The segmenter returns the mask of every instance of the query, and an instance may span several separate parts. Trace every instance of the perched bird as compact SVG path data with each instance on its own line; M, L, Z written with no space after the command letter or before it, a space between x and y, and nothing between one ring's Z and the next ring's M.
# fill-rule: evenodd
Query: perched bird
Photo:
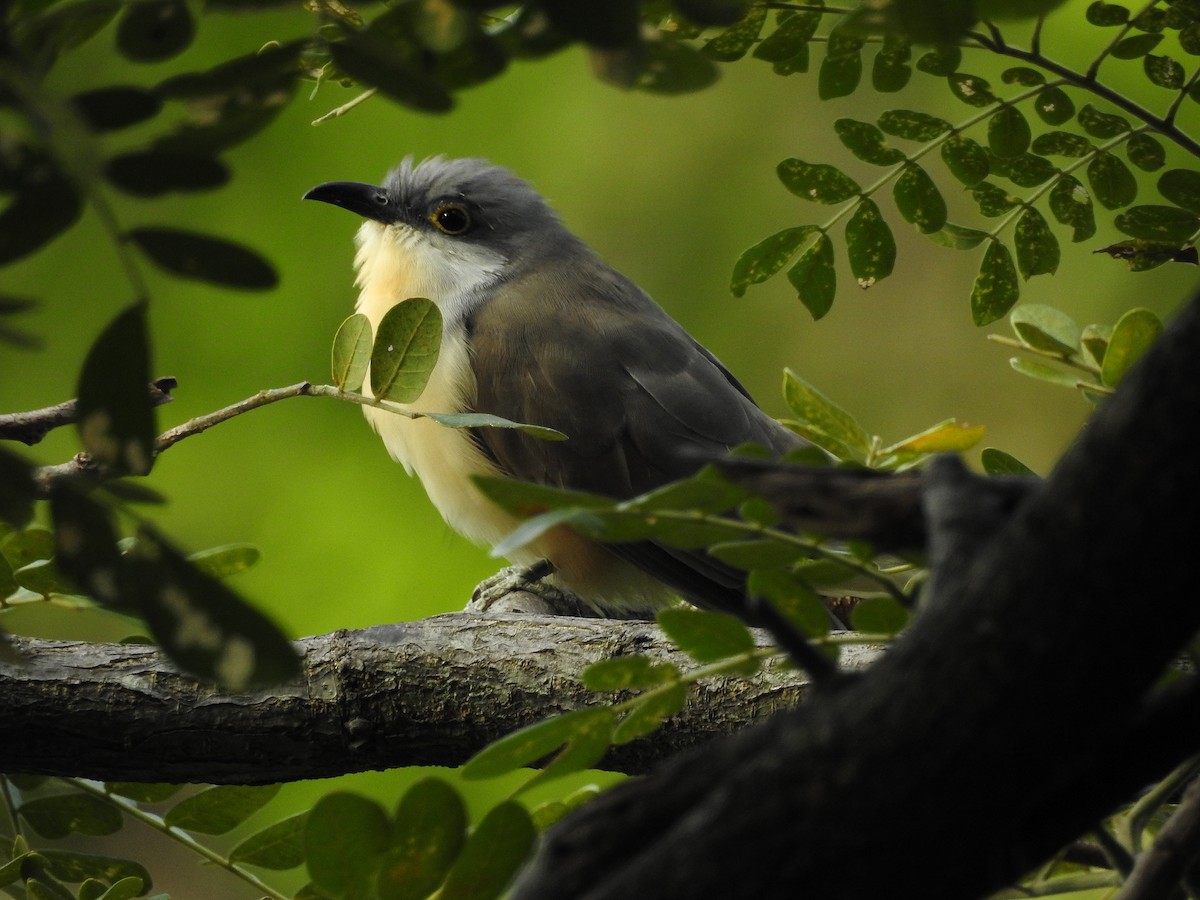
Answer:
M608 265L563 225L542 197L524 180L484 160L434 157L417 164L406 158L379 186L350 182L326 182L304 196L346 208L365 219L357 234L357 308L375 327L396 302L425 296L437 305L445 321L440 355L424 393L411 408L431 412L482 412L562 431L567 441L547 442L512 429L483 428L469 431L364 408L391 455L419 478L448 525L475 542L494 546L520 523L482 495L469 476L497 475L626 499L695 473L706 459L750 442L781 455L806 443L763 412L729 371L635 284ZM685 550L649 542L601 544L560 525L512 555L523 566L545 558L554 565L553 583L579 595L589 605L610 613L661 607L676 593L693 604L747 616L743 574L698 550Z

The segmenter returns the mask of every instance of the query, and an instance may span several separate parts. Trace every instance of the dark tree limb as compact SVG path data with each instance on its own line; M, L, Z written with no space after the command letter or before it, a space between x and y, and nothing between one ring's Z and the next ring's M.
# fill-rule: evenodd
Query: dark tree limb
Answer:
M577 674L590 662L622 654L645 653L692 668L651 623L520 615L490 616L451 614L409 623L338 632L297 642L304 655L302 678L274 690L230 695L179 674L154 647L37 640L12 636L0 663L0 771L140 781L232 783L265 783L411 765L459 765L489 742L521 726L582 705L607 703L612 697L585 691ZM696 746L798 702L807 688L796 674L775 674L753 679L716 679L693 685L687 710L650 738L615 748L600 767L639 773L685 747ZM862 647L846 647L850 665L863 665L879 653Z
M1200 476L1187 423L1200 419L1200 306L1184 310L1096 416L1045 482L1007 504L974 490L974 481L954 460L937 460L926 472L922 503L934 573L916 622L866 674L842 677L814 691L803 707L670 761L648 778L611 790L555 827L514 893L520 899L606 900L639 896L691 898L717 884L723 897L767 898L978 897L1008 885L1196 750L1194 721L1175 720L1180 739L1132 753L1134 736L1164 729L1164 714L1194 694L1194 683L1168 698L1158 692L1159 677L1200 625L1200 604L1195 603L1195 510L1200 503ZM961 843L970 834L973 853L946 852Z
M47 408L17 413L0 414L0 440L15 440L30 446L38 443L52 430L78 421L77 401L73 399ZM177 381L173 376L156 379L148 386L153 405L160 405L172 401L171 391L177 387Z

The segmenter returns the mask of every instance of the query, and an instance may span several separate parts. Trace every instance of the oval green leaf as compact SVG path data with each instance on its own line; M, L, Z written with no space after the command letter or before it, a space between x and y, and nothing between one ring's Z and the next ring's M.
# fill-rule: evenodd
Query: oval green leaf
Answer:
M350 316L342 322L335 336L331 358L332 379L335 386L342 390L357 392L361 390L371 360L372 338L370 321L366 316L357 313Z
M160 62L176 56L189 46L195 36L195 25L187 4L182 0L139 0L127 6L118 24L116 42L118 50L128 59L143 63Z
M879 128L887 134L909 140L924 142L932 141L951 130L951 124L944 119L917 111L900 109L885 111L877 121Z
M1129 208L1115 218L1114 224L1123 233L1139 239L1166 243L1181 243L1189 239L1200 230L1200 217L1194 213L1178 207L1161 205L1142 205Z
M928 173L916 163L909 163L896 181L893 190L893 198L899 211L905 220L916 226L921 233L928 234L940 231L947 222L947 208L946 201Z
M669 638L682 650L698 662L709 663L752 651L755 645L753 636L741 621L728 614L694 609L672 608L660 611L657 616L658 625Z
M777 175L788 190L797 196L825 204L833 204L843 202L861 194L861 188L855 181L835 167L827 164L811 164L797 158L788 158L777 165Z
M1126 144L1126 152L1131 163L1141 170L1149 172L1158 171L1166 162L1166 152L1162 143L1150 135L1142 132L1132 134Z
M439 778L430 777L419 780L408 789L400 801L395 816L393 844L385 855L376 880L376 888L381 900L423 900L437 889L465 844L468 821L465 805L455 789Z
M112 805L90 795L77 792L73 792L37 798L23 803L17 812L41 836L48 839L61 839L73 833L95 836L110 835L121 829L124 821L122 813Z
M275 871L285 871L303 864L305 859L304 836L309 812L305 811L288 817L246 837L230 851L230 862L255 866Z
M1164 198L1188 211L1195 213L1200 213L1200 173L1189 169L1171 169L1161 175L1157 183L1158 191Z
M656 730L663 722L683 709L687 698L687 687L682 683L676 683L647 695L629 711L613 731L612 744L624 744L645 736Z
M1120 115L1103 112L1091 104L1086 104L1079 110L1078 117L1079 123L1087 133L1095 137L1107 139L1129 131L1130 126L1127 120Z
M1185 82L1185 70L1179 62L1168 56L1151 55L1143 57L1143 69L1148 79L1154 84L1165 89L1176 91L1183 87Z
M162 99L154 92L137 86L114 86L78 93L70 101L89 129L98 132L117 130L146 120L156 115L162 107Z
M496 777L521 768L530 767L573 739L576 735L592 728L598 720L607 717L611 720L611 710L607 708L585 708L572 711L518 730L491 744L473 757L462 767L461 774L465 779L472 780Z
M1037 350L1069 357L1078 353L1080 349L1081 330L1073 319L1055 307L1039 304L1024 304L1014 309L1008 320L1020 340L1028 346Z
M156 197L173 191L192 192L215 189L226 184L231 177L229 168L225 164L210 156L194 155L152 149L116 155L105 163L104 176L107 181L127 194L139 197Z
M786 368L784 375L784 398L794 416L808 431L826 436L841 447L848 448L854 460L865 461L871 445L871 438L854 417L792 371ZM825 446L819 439L815 443Z
M1001 158L1013 157L1022 154L1029 148L1031 140L1031 129L1025 117L1017 107L1005 104L988 120L988 141L989 147L994 155Z
M1043 121L1052 126L1061 126L1075 116L1075 105L1068 95L1059 86L1048 86L1040 91L1035 99L1034 106L1035 111Z
M1017 271L1009 248L997 240L992 240L989 244L974 283L970 301L973 322L978 326L986 325L1004 316L1018 301L1020 289Z
M366 888L370 875L392 842L391 823L383 807L374 801L349 792L334 792L322 797L309 812L304 833L304 852L309 876L318 887L338 897L353 896L351 890L359 890L358 896L367 896Z
M234 543L220 546L190 554L187 560L201 571L215 578L227 578L248 570L257 564L261 556L260 552L256 546L246 543Z
M762 282L771 277L790 261L800 247L818 231L817 226L806 225L781 230L745 251L735 264L731 279L730 290L737 297L743 296L748 286Z
M846 225L845 232L848 258L852 272L859 286L865 290L892 273L896 257L896 245L890 228L884 220L876 203L869 199L863 199Z
M1023 278L1027 280L1035 275L1052 274L1057 271L1060 259L1060 250L1058 242L1041 213L1035 207L1028 207L1019 217L1014 234L1014 245L1016 250L1018 270Z
M586 689L597 692L605 692L651 688L679 679L680 673L676 665L657 661L642 655L610 657L590 665L582 672L581 679Z
M1108 209L1118 209L1132 203L1137 195L1137 182L1127 166L1116 156L1107 152L1101 152L1089 164L1087 170L1088 181L1097 200Z
M493 808L473 831L440 890L440 896L457 900L494 900L501 897L516 873L532 851L536 837L536 831L527 811L517 802L507 801Z
M1073 158L1081 158L1092 152L1094 148L1091 142L1082 136L1071 132L1057 130L1040 134L1032 141L1031 148L1033 152L1044 156L1057 155Z
M942 144L940 152L943 161L954 177L966 186L973 186L984 180L989 175L990 167L988 154L980 144L972 139L957 134L951 136Z
M1111 387L1116 385L1149 348L1162 331L1162 322L1152 311L1142 308L1135 308L1125 313L1114 326L1101 369L1101 379L1104 384Z
M844 146L858 159L871 164L881 166L889 166L904 162L907 156L901 151L887 145L886 139L882 131L875 124L842 117L834 122L834 130Z
M990 475L1036 476L1035 472L1015 457L1002 450L988 447L981 450L981 463L985 472Z
M243 245L223 239L184 230L164 227L144 227L131 230L126 236L155 263L167 271L177 276L232 288L248 290L264 290L274 288L278 283L278 276L273 266L261 256Z
M1079 242L1091 238L1096 232L1095 216L1091 197L1081 182L1069 175L1063 175L1056 181L1049 194L1048 205L1055 218L1059 223L1072 228L1072 241Z
M996 97L991 93L989 81L981 77L961 72L954 72L948 76L947 81L953 95L961 101L973 107L982 108L998 102Z
M836 274L832 241L827 234L822 233L814 244L805 251L787 273L788 280L797 291L800 300L816 321L822 318L831 308L836 292Z
M374 397L402 403L411 403L418 399L423 392L439 357L442 334L442 317L436 305L426 298L412 298L396 304L381 320L374 342L371 358L370 384Z
M181 828L186 831L212 835L225 834L239 825L264 806L279 793L279 784L266 785L219 785L205 789L183 800L167 811L164 820L168 826Z

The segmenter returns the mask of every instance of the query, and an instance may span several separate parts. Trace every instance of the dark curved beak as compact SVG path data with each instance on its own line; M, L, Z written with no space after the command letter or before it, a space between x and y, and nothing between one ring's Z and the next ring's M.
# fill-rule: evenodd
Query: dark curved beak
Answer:
M354 182L329 182L314 187L304 195L303 199L320 201L344 208L365 218L387 224L395 222L400 212L391 202L386 191L378 186Z

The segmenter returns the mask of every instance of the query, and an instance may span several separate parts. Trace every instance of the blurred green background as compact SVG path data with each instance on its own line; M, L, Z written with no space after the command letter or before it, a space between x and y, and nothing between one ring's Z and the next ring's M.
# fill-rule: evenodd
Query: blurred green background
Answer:
M1012 373L1006 350L985 340L987 332L1008 332L1003 322L982 330L971 324L967 300L982 251L956 252L935 247L892 215L901 249L896 274L863 293L839 261L839 296L830 315L814 324L782 275L735 300L726 287L739 252L782 227L827 219L831 209L805 203L781 188L773 167L789 155L820 163L845 160L830 126L840 116L871 119L882 109L946 100L948 119L965 118L938 80L921 76L900 96L860 95L818 103L815 76L781 78L757 60L726 66L718 85L692 96L660 97L619 91L592 78L585 53L574 49L547 60L516 65L493 83L462 93L452 114L437 116L406 111L378 98L316 128L310 122L358 93L337 85L305 86L267 132L227 155L235 180L219 192L146 202L111 194L121 225L169 224L239 239L269 256L281 271L281 287L265 294L244 294L175 279L149 270L156 373L178 377L177 400L159 411L163 429L270 387L308 380L327 383L330 339L351 306L354 216L299 198L310 186L329 180L377 181L405 155L484 156L516 170L549 198L569 226L650 293L736 373L770 412L782 416L781 369L792 367L889 443L950 416L989 428L984 445L1001 447L1046 473L1084 421L1090 407L1071 393ZM177 445L162 457L148 483L171 500L155 518L188 550L245 541L260 547L264 560L235 584L295 637L457 610L498 563L448 530L414 481L393 464L354 406L321 399L297 399L251 413ZM91 341L131 296L107 236L91 215L39 255L0 272L4 292L43 300L21 323L46 341L37 353L0 346L0 409L12 411L49 405L73 396L78 368ZM1085 247L1066 247L1059 273L1025 285L1022 301L1055 304L1082 322L1111 322L1135 304L1168 316L1197 281L1192 267L1168 266L1141 275L1090 251L1120 238L1105 226ZM108 83L150 83L308 32L313 22L300 13L204 17L196 45L170 65L137 67L115 56L111 28L63 61L49 85L63 94ZM32 608L4 617L7 629L56 637L120 638L130 627L98 614ZM41 462L63 461L77 450L73 432L63 428L31 452ZM1050 24L1043 40L1065 61L1089 55L1063 26ZM944 182L956 221L978 224L956 189ZM865 184L879 172L851 161L844 168ZM104 146L137 145L137 130Z

